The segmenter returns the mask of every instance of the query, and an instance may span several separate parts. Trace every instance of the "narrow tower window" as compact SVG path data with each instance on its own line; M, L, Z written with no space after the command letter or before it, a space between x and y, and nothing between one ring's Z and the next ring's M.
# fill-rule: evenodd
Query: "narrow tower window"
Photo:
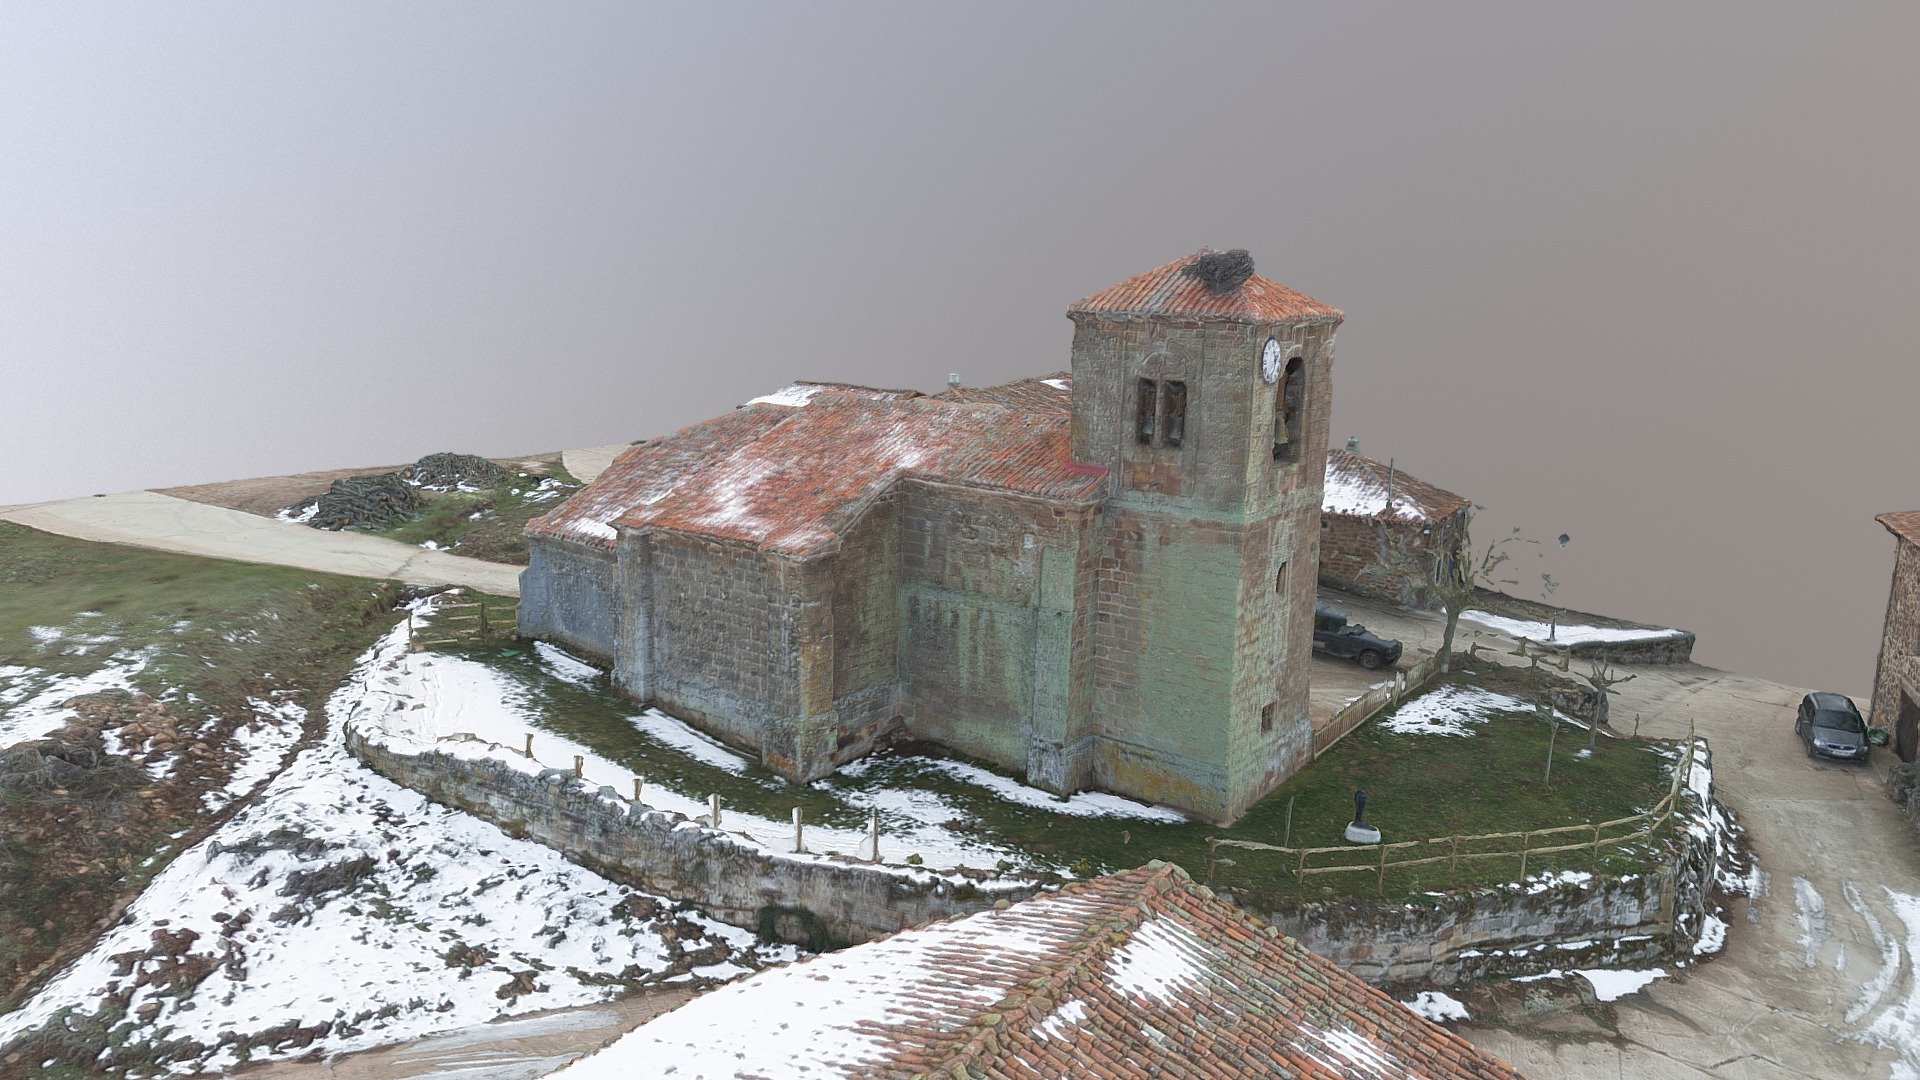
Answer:
M1184 437L1187 401L1187 391L1184 381L1169 381L1164 383L1165 420L1163 426L1165 446L1180 447Z
M1151 445L1154 437L1157 405L1156 384L1152 379L1140 378L1138 382L1138 398L1136 408L1136 431L1137 441L1143 445Z
M1273 454L1276 461L1298 461L1298 446L1302 430L1305 383L1301 357L1296 355L1288 360L1278 387Z

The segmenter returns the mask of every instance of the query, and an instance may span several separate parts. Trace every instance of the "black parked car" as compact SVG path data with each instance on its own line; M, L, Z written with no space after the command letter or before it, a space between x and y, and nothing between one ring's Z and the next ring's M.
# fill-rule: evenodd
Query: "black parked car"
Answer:
M1368 631L1363 625L1349 622L1345 613L1328 605L1316 604L1313 649L1332 656L1354 658L1364 669L1373 670L1396 661L1402 656L1402 645L1399 641L1381 638Z
M1816 691L1806 696L1799 706L1795 731L1805 744L1809 756L1824 756L1842 760L1866 762L1869 755L1867 728L1855 704L1844 695Z

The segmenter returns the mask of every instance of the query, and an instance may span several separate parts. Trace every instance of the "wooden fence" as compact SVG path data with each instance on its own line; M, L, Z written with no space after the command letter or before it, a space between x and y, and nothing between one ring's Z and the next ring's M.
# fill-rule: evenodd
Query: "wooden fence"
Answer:
M1348 845L1336 847L1296 848L1216 837L1206 840L1212 851L1227 847L1267 852L1278 855L1284 869L1300 883L1317 874L1368 873L1377 875L1378 892L1383 895L1387 870L1444 863L1456 873L1461 863L1477 859L1518 858L1520 880L1525 881L1529 858L1569 852L1588 852L1596 868L1603 849L1651 837L1670 821L1681 789L1688 781L1695 759L1696 743L1690 727L1683 756L1676 764L1668 793L1649 811L1609 821L1494 834L1463 835L1372 845ZM1535 845L1537 840L1567 837L1572 841ZM1328 864L1312 865L1314 858L1336 857Z
M1397 706L1409 696L1417 692L1440 671L1437 654L1404 671L1397 671L1391 683L1375 687L1343 706L1326 725L1314 732L1313 757L1317 759L1354 730L1384 709Z
M438 607L428 621L417 624L412 613L408 614L409 651L451 645L486 644L489 640L514 638L517 626L517 601L475 593L471 599L456 600Z

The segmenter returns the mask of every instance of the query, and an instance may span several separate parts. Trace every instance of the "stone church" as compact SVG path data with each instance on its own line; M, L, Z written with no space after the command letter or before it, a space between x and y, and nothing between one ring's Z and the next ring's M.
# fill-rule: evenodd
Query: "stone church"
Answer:
M1246 252L1201 251L1092 294L1067 309L1075 328L1069 373L935 395L808 382L631 450L568 502L528 526L532 560L523 575L519 630L608 663L616 687L742 749L796 782L820 778L896 731L996 765L1058 794L1096 787L1228 823L1312 758L1307 679L1337 309L1255 274Z

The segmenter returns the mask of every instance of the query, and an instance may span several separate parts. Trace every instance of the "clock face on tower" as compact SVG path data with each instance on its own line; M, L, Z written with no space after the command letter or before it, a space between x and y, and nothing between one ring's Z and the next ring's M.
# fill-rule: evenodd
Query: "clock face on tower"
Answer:
M1268 338L1264 346L1261 363L1261 375L1265 383L1269 385L1277 384L1283 365L1282 347L1276 339Z

